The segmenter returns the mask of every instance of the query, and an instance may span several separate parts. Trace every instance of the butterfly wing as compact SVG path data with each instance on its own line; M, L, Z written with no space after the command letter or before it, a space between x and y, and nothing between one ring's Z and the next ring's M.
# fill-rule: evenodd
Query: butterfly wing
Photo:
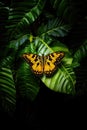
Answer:
M46 56L44 56L44 73L48 76L49 76L54 73L54 72L57 68L59 63L60 63L62 58L64 57L64 53L62 52L56 52L52 53Z
M31 68L31 69L35 75L39 75L38 76L43 74L43 60L41 56L34 54L23 54L23 58L25 59L28 64L30 64Z

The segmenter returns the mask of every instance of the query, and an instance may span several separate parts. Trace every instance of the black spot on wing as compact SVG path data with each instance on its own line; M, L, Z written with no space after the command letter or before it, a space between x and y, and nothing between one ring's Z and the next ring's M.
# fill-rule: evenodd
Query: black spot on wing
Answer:
M52 61L51 55L50 57L49 55L49 60Z
M33 54L32 57L33 58L37 55Z
M38 58L37 58L33 61L37 62Z
M48 62L47 63L50 67L50 63Z
M51 56L54 57L54 55L55 54L51 53Z
M51 61L52 61L52 59L50 55L46 56L46 60L47 59Z
M41 64L39 63L38 61L37 66Z

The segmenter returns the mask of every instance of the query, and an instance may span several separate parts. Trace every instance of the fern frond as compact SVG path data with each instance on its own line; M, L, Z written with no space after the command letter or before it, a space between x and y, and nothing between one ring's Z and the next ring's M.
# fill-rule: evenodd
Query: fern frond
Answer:
M70 26L68 25L63 24L63 22L62 21L57 19L52 19L54 20L49 20L47 24L45 25L40 26L39 31L38 29L38 34L41 36L47 35L57 37L63 37L67 35L70 29Z
M20 1L19 5L21 6L17 6L17 9L16 7L9 10L9 25L7 26L9 34L11 35L10 39L12 39L12 36L13 38L15 34L15 36L22 32L23 34L23 31L27 29L27 27L37 19L41 12L45 4L45 0L44 1L40 0L37 1L39 2L35 1L38 3L35 3L33 7L31 8L32 9L28 8L28 4L30 8L30 4L32 3L28 2L26 5L24 1L24 5L23 6L23 1L22 4ZM24 6L25 5L25 8Z
M60 43L59 44L59 49L58 46L57 44L54 44L52 47L52 49L49 45L52 43L48 44L44 39L39 38L41 37L36 37L35 41L32 42L34 43L30 43L35 47L35 49L33 53L38 53L36 54L42 55L42 54L46 55L54 51L61 51L65 52L65 58L64 59L66 60L63 60L65 63L66 64L62 63L61 64L58 68L57 72L51 77L47 78L49 77L43 76L41 79L46 86L55 91L56 91L69 94L74 94L75 92L75 82L76 84L75 74L71 66L72 62L72 58L67 57L67 55L66 54L70 52L69 51L66 46ZM53 48L54 46L54 50Z
M13 114L15 112L16 106L16 92L15 85L13 77L12 71L10 67L7 63L8 63L10 59L8 57L7 62L5 59L3 64L0 64L0 100L2 104L3 109L11 114Z
M87 40L85 40L85 41L79 48L75 53L73 59L73 67L76 67L80 64L81 60L87 56Z
M42 80L47 87L55 91L63 93L71 94L75 94L75 85L76 81L75 74L73 70L70 66L61 65L60 69L59 67L57 72L52 78L44 77L46 76L42 77Z
M24 62L24 63L21 64L19 69L17 70L16 79L17 77L16 81L17 91L20 97L24 98L25 97L30 100L33 101L36 97L38 93L40 88L39 85L39 79L36 78L31 72L30 68L28 64Z

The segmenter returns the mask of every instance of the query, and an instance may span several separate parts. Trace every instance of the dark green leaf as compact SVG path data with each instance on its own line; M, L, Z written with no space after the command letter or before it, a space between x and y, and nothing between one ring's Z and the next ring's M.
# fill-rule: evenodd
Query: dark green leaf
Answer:
M66 60L62 60L66 63L60 63L62 64L58 67L58 71L53 76L49 78L45 76L44 75L41 79L44 83L46 86L55 91L63 92L64 93L69 93L67 94L71 93L74 94L75 92L75 82L76 84L75 74L72 68L71 67L72 62L72 58L68 57L67 54L68 52L69 54L69 52L68 48L64 45L60 43L59 44L59 48L61 49L58 49L58 44L57 47L55 43L52 47L52 48L48 45L48 43L42 39L38 37L37 37L34 42L35 43L33 43L36 48L35 52L37 49L37 54L42 55L42 54L46 55L52 52L57 51L61 51L65 52L65 57L64 59ZM55 49L52 49L53 47Z
M38 29L38 34L41 36L45 35L46 36L47 35L57 37L63 37L67 35L70 29L70 26L68 25L62 24L64 23L60 20L56 19L51 19L53 20L49 20L47 24L45 25L40 26L39 31Z
M44 1L40 0L38 0L38 1L31 9L25 6L25 8L24 8L23 1L22 3L20 2L20 8L18 5L17 9L14 8L14 5L13 7L10 11L9 16L9 25L7 26L9 34L11 33L10 39L11 39L15 36L24 31L25 28L25 31L27 27L36 20L41 13L43 8L45 4L45 0ZM20 9L21 5L22 4L23 8L23 10L21 7ZM23 13L21 12L21 8L23 11ZM28 4L29 6L29 1L26 5ZM27 11L25 11L25 9L26 8Z
M9 113L13 113L15 111L16 103L16 93L14 81L11 69L10 68L10 67L5 66L4 68L3 65L0 69L0 99L2 103L2 107L6 110L4 111L8 111Z
M75 74L73 70L70 66L65 66L62 64L61 63L61 68L59 65L58 70L55 75L49 78L45 76L42 77L42 80L47 87L55 91L63 93L71 94L75 94L75 82L76 84Z
M25 97L30 100L33 101L36 97L39 91L39 81L37 80L40 80L36 78L32 73L30 69L28 64L24 62L25 63L22 63L19 69L19 71L18 69L16 76L17 74L16 79L17 77L16 81L18 81L16 83L17 87L17 91L22 98Z
M75 53L74 56L73 63L73 67L76 67L80 64L81 60L87 56L87 39L79 48Z

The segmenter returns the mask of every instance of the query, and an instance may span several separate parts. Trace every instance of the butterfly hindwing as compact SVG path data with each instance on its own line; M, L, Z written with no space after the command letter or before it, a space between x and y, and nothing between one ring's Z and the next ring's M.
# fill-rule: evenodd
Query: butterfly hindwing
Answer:
M31 67L31 71L32 70L34 74L38 75L42 75L43 73L43 61L41 56L34 54L23 54L23 58L28 62L26 63L29 63Z

